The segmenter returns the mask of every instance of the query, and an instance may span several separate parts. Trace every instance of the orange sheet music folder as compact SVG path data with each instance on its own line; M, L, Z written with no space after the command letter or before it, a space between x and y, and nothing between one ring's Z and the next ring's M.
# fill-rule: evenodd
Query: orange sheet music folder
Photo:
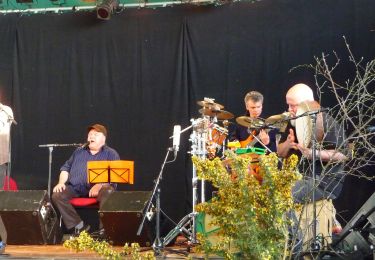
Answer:
M87 174L89 183L123 183L134 184L134 161L117 160L115 161L89 161L87 164Z

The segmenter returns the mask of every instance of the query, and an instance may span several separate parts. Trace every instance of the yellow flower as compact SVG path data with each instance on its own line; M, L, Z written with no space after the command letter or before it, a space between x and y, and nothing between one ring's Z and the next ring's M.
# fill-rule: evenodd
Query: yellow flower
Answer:
M232 252L229 244L233 244L245 259L266 259L279 258L284 250L286 227L290 222L284 217L284 213L292 209L293 203L291 193L291 188L296 180L300 177L296 169L298 158L293 156L284 161L280 170L279 162L276 154L265 155L258 158L259 162L254 162L251 157L243 158L230 151L226 153L227 160L223 161L217 158L210 160L193 157L193 162L196 168L198 177L211 182L218 190L218 196L209 202L197 205L197 211L204 212L212 217L212 224L219 227L219 241L213 245L207 236L198 236L201 243L200 249L206 253L214 253L233 260L237 252Z

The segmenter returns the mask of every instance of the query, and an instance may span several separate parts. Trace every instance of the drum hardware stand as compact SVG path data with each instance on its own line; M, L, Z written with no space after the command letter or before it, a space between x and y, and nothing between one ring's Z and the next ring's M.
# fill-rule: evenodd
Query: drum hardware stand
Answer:
M54 147L78 147L83 145L85 144L72 143L74 144L42 144L37 146L41 148L47 147L49 150L49 163L48 180L48 196L52 195L51 194L51 181L52 163L52 154Z
M170 243L176 236L182 232L183 233L187 236L192 243L198 243L195 239L195 227L194 229L195 222L195 218L197 214L193 212L187 215L180 220L180 221L173 230L172 230L164 237L163 241L164 245L166 245Z
M193 164L192 189L192 212L183 217L176 226L176 227L169 232L163 239L157 238L157 243L154 243L154 247L157 248L158 252L162 249L173 240L176 236L182 232L186 235L191 244L197 244L198 242L196 238L196 217L197 213L195 209L197 202L197 198L198 180L196 172L196 168ZM200 133L194 128L203 121L208 119L204 118L202 118L195 120L193 119L191 120L192 124L180 132L181 133L193 127L193 132L190 137L190 141L192 142L192 149L189 153L193 155L196 155L204 159L206 155L206 147L207 133L208 132L204 131ZM202 195L202 202L204 199L204 193L200 195ZM204 185L203 186L202 190L204 190Z
M225 155L226 147L228 143L228 138L225 138L223 142L222 149L222 154L221 159L225 158ZM224 120L223 123L224 128L228 131L227 133L229 133L228 126L229 128L229 124L230 124L228 120Z
M195 130L194 130L189 139L192 143L192 149L189 153L192 155L196 155L201 158L206 158L206 147L207 135L210 134L205 131L201 133ZM193 164L193 175L192 179L193 193L193 202L192 200L193 208L193 212L195 212L195 206L197 203L197 191L198 181L195 167ZM200 118L195 120L191 119L192 124L179 132L182 133L190 129L190 128L194 128L198 125L206 121L210 121L206 117ZM205 202L205 184L202 179L201 188L201 202ZM207 128L208 130L213 123L210 122ZM171 136L170 139L174 136ZM213 119L216 120L218 119Z

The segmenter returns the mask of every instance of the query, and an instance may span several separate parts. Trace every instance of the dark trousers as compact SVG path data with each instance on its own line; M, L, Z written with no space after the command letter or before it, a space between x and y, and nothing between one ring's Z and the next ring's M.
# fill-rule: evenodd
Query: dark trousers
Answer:
M54 192L52 195L52 202L57 208L60 213L65 226L68 229L72 229L82 221L75 208L71 205L69 201L73 198L78 197L82 197L76 193L70 185L67 185L65 190L61 192ZM114 190L113 186L105 185L100 190L97 199L99 202L99 209ZM100 228L102 228L102 223L100 223Z

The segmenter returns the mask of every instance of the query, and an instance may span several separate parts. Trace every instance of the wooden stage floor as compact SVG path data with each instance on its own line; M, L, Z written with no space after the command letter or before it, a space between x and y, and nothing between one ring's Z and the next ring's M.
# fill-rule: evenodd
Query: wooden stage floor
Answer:
M66 248L62 245L8 245L5 249L5 253L0 256L0 260L7 259L42 259L65 260L77 259L81 260L96 259L106 259L91 251L77 252ZM172 247L168 247L163 250L163 256L157 257L157 259L190 259L204 259L202 255L193 254L187 255L187 246L174 246ZM146 248L144 252L153 252L151 248ZM116 250L121 251L122 247L112 247ZM131 259L131 256L124 256L123 260L124 259Z

